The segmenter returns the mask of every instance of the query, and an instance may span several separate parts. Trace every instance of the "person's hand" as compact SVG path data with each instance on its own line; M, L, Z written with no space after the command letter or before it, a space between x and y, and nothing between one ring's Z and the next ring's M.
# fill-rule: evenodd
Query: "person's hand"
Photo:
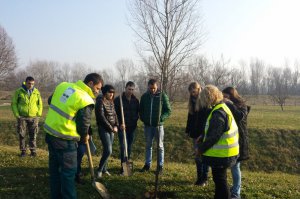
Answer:
M85 138L83 140L84 143L87 144L90 136L87 134Z
M125 124L121 124L120 126L120 130L122 130L122 131L126 129Z
M198 144L202 142L202 137L204 136L200 135L196 140L196 144L197 142Z
M113 131L115 133L119 132L118 131L118 130L117 126L114 126Z

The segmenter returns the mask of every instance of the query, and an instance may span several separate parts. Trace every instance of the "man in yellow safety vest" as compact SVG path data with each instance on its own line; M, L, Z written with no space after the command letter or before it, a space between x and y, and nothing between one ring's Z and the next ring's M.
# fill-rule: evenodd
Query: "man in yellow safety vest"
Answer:
M46 141L48 145L49 153L49 162L50 184L51 199L66 198L75 199L77 198L74 179L77 171L77 142L82 140L85 144L89 139L88 132L91 122L91 117L94 106L94 99L99 92L103 84L103 79L98 73L90 73L85 77L84 81L79 80L75 83L61 82L56 88L53 94L49 99L49 110L44 123L44 129L46 133Z

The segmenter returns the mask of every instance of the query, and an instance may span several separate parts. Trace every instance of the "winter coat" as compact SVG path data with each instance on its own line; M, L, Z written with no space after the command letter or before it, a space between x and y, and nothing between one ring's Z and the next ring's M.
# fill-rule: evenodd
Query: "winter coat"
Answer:
M200 154L202 154L207 150L212 147L215 143L216 144L223 134L229 129L228 118L228 117L225 111L221 108L212 113L212 118L211 116L209 127L207 132L205 141L204 142L200 144L199 150ZM236 162L238 156L226 157L222 158L218 157L212 157L203 155L202 158L204 163L205 163L210 166L215 167L229 167L233 166Z
M109 132L113 132L113 128L116 126L119 126L118 120L114 105L113 101L110 101L104 98L106 97L99 95L96 99L95 109L96 121L99 128L100 126Z
M138 119L139 117L139 100L133 95L132 95L130 100L127 99L125 95L125 93L123 93L122 96L122 100L124 116L125 123L126 129L132 130L136 128ZM120 96L119 96L114 99L115 108L118 118L119 122L119 124L122 124L121 108L120 103Z
M238 127L239 133L239 146L240 152L239 156L238 161L246 160L249 159L249 143L248 138L247 121L247 117L250 110L250 106L244 105L243 105L240 107L237 106L231 102L227 101L226 104L228 106L232 113L236 121Z
M163 91L161 99L162 102L160 120L158 121L159 108L160 98L160 92L158 92L154 94L152 94L148 91L142 95L140 102L140 118L142 122L143 122L145 126L150 126L154 127L158 126L163 125L164 121L170 116L171 112L171 108L168 97Z
M197 138L201 135L204 135L206 120L210 112L210 109L205 108L201 108L199 111L191 113L189 111L188 115L186 127L186 129L185 131L187 135L192 138ZM194 111L195 107L195 103L193 102L192 102L192 108Z
M31 95L29 97L28 91L26 87L24 82L22 86L16 90L12 98L12 102L11 105L14 116L17 118L21 116L26 117L40 117L42 116L43 104L40 93L37 88L33 88Z

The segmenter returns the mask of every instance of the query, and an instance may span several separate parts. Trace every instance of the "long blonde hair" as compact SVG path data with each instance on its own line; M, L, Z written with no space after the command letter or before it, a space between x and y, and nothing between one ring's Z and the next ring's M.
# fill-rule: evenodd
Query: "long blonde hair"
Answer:
M222 93L216 86L212 85L206 85L204 89L201 91L200 96L201 107L203 107L210 108L219 103L223 100L223 95Z
M189 101L188 106L189 114L192 114L198 111L199 111L200 104L199 101L199 93L196 99L195 107L193 107L192 97L190 93ZM200 94L201 87L199 83L197 82L191 82L188 87L189 94L192 90L197 89Z

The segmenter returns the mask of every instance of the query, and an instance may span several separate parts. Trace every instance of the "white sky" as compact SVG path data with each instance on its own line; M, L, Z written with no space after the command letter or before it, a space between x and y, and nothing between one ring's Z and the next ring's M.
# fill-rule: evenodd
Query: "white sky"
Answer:
M24 66L31 60L33 61L37 59L70 63L80 62L99 69L110 68L121 58L129 58L136 62L140 59L134 49L133 43L134 39L132 30L126 24L126 16L127 10L125 0L91 0L87 1L79 0L66 0L62 1L56 0L48 1L28 0L24 1L18 0L0 0L0 24L12 38L16 48L20 66ZM267 63L279 66L283 64L286 58L293 63L296 59L300 61L300 30L299 26L300 12L300 1L296 0L202 0L200 2L204 28L207 33L206 41L198 52L217 59L222 54L234 63L241 59L248 61L254 57L260 58Z

